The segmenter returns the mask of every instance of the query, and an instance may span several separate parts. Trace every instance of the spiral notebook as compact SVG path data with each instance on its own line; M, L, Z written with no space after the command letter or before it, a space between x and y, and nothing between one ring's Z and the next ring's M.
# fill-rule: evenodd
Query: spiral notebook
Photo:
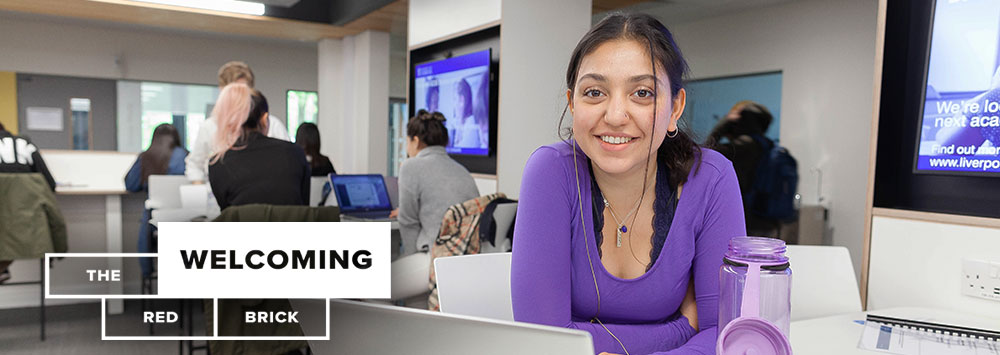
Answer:
M888 317L869 314L858 347L862 349L886 353L909 355L948 355L952 354L971 355L1000 355L1000 332L993 330L981 329L929 322Z

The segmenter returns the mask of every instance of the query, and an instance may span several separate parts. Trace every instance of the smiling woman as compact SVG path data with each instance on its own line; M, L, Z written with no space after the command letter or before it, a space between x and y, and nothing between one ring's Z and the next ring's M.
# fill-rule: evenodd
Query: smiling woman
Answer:
M511 282L515 320L586 330L592 334L596 352L714 354L718 319L718 271L729 238L746 234L739 189L731 163L716 152L698 147L677 124L687 101L682 79L688 68L668 29L649 15L610 14L583 37L574 51L567 72L567 109L572 115L572 127L564 134L565 142L541 147L531 156L524 170L515 229ZM605 235L614 239L615 243L603 243Z

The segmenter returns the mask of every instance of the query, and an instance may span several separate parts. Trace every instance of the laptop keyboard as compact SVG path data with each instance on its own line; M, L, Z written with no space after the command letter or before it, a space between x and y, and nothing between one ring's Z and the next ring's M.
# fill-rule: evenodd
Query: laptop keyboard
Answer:
M350 216L358 218L369 219L388 219L391 211L372 211L368 212L357 212L349 213Z

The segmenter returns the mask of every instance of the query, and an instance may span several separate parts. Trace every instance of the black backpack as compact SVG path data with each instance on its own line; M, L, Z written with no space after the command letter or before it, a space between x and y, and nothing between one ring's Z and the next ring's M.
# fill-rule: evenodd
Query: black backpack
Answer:
M761 217L781 221L791 221L797 218L797 211L795 207L795 197L798 183L797 162L787 149L760 135L752 135L753 139L762 147L763 151L757 169L755 181L747 196L749 212Z

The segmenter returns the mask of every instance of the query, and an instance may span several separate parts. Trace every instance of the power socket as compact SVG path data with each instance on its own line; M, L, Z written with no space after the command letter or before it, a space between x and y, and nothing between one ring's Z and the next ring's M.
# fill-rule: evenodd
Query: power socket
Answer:
M994 262L972 259L962 259L962 281L961 286L963 295L992 300L1000 301L1000 262Z

